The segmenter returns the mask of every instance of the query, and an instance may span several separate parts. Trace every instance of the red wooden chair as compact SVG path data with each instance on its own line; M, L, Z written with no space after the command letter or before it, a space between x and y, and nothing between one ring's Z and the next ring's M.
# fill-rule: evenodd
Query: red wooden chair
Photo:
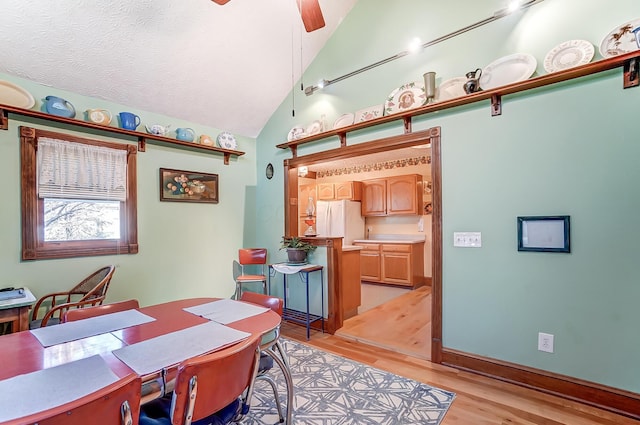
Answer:
M89 301L90 306L85 308L80 308L70 309L64 312L62 322L70 322L103 315L139 308L139 302L135 299L96 306L91 306Z
M267 295L267 277L265 274L265 267L267 259L267 249L263 248L244 248L238 250L238 260L234 262L233 274L236 285L236 289L234 299L238 300L242 294L243 288L243 284L254 282L260 282L262 285L262 292ZM256 274L246 274L246 266L260 266L260 273Z
M226 423L238 421L248 410L259 360L259 346L260 336L256 335L235 345L231 350L216 351L210 354L193 357L184 361L179 365L174 389L171 397L162 398L143 405L140 420L140 425L165 424L169 418L171 425L187 425L206 418L206 423Z
M22 425L27 424L50 425L83 425L90 424L113 425L137 425L140 410L141 380L137 375L132 373L124 377L112 384L84 397L57 407L28 416L3 422L3 425Z
M268 340L261 342L260 351L260 361L258 373L256 379L264 380L270 385L273 391L280 422L285 422L276 383L267 373L272 367L275 360L282 371L285 378L287 393L287 424L291 423L292 414L293 392L293 384L289 364L283 348L280 342L280 328L274 330L275 334L270 336ZM251 292L243 292L240 299L242 301L258 305L269 308L278 314L282 317L284 300L278 297Z

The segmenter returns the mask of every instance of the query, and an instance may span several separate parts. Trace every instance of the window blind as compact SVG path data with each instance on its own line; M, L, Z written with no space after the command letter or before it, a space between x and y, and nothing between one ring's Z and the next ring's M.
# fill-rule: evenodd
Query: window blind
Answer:
M38 197L43 198L59 198L126 201L127 173L127 151L43 137L39 137L37 148L37 175Z

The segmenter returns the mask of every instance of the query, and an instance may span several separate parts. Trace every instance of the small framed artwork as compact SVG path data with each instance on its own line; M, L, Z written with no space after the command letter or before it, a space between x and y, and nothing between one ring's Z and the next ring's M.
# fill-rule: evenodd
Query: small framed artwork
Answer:
M218 182L218 174L213 174L160 168L160 201L190 202L205 203L213 203L215 204L219 202Z
M517 217L518 251L555 252L570 253L570 216L529 216Z

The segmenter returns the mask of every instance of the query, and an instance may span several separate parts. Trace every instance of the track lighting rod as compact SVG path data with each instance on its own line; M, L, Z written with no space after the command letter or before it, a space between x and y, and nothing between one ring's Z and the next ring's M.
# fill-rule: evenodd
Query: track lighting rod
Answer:
M525 9L545 0L528 0L518 6L514 10L508 7L497 11L490 17L484 19L462 28L422 44L419 48L424 49L485 25L504 17L518 10ZM316 91L325 87L356 75L367 71L387 63L411 54L410 50L405 50L394 55L371 64L346 74L330 80L323 79L318 84L305 87L304 92L308 97Z

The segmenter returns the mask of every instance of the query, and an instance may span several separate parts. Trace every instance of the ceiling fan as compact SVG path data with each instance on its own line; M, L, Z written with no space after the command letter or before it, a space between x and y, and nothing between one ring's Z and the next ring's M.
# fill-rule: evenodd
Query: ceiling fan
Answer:
M295 0L300 12L306 31L311 32L321 28L325 26L325 22L322 13L319 3L319 0ZM220 5L225 5L229 0L211 0Z

